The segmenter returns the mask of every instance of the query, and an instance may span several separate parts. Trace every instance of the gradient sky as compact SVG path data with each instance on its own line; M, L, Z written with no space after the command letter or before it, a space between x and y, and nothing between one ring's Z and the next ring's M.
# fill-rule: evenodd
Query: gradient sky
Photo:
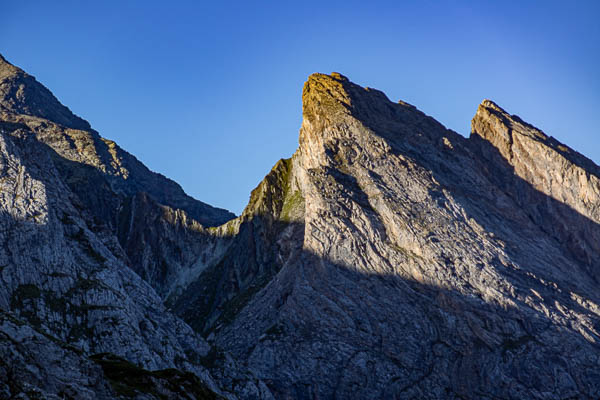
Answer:
M258 2L146 1L16 1L3 3L0 19L0 54L36 77L75 113L88 120L103 136L114 140L153 169L179 182L192 197L240 214L254 188L279 158L287 158L296 150L301 117L301 89L309 73L339 71L358 84L383 90L391 100L405 100L466 137L477 105L486 97L600 163L600 1L422 1L347 1Z

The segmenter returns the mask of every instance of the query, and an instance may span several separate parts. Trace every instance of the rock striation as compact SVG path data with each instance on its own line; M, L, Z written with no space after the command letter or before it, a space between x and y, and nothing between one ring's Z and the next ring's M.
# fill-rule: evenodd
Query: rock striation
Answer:
M340 74L311 74L303 89L303 116L298 149L290 159L280 160L251 194L248 206L239 218L188 197L177 184L149 170L64 107L30 75L0 59L0 280L0 396L99 398L136 396L140 398L347 399L523 399L600 398L600 296L598 289L600 166L488 100L482 101L473 120L471 136L465 139L406 102L393 103L381 91L356 85Z
M600 223L600 168L590 160L515 116L511 116L493 102L485 100L479 107L472 123L472 139L479 144L478 149L483 159L489 161L489 165L495 166L494 170L486 169L487 175L508 193L527 213L541 229L557 239L569 252L590 269L590 274L598 282L598 272L593 269L598 264L600 252L597 224Z
M235 227L229 250L190 285L194 301L184 295L175 310L220 349L226 349L265 383L276 398L505 398L597 398L600 394L598 334L600 328L596 252L597 165L487 100L482 103L474 119L472 136L467 140L406 103L391 103L382 92L356 85L341 75L312 74L303 88L303 119L298 148L284 174L276 167L256 191L271 194L257 215L245 211L245 218L227 223ZM249 290L245 280L254 275L239 260L256 260L257 265L273 265L266 281ZM216 301L207 282L227 283L215 298L231 297L230 302ZM291 208L295 217L291 222L278 210ZM260 264L265 253L275 256L275 262ZM245 235L243 225L253 226L252 241ZM275 223L281 227L261 237ZM248 210L257 209L253 195Z
M149 386L114 384L113 376L98 367L121 367L137 376L144 371L176 370L180 372L148 376L157 386L153 392L143 394L142 398L159 398L161 394L178 397L171 389L180 381L191 387L188 398L194 398L194 387L202 386L200 393L210 392L236 397L221 391L202 361L212 348L185 323L167 310L158 292L151 286L155 264L168 264L171 269L181 268L188 260L194 249L183 250L188 239L209 226L227 221L234 215L188 197L177 184L151 171L112 142L102 138L57 101L52 94L32 77L1 59L0 189L0 305L7 325L2 337L4 360L2 376L3 394L7 399L21 396L89 398L113 398ZM238 381L251 393L259 391L252 377L238 374ZM109 364L93 355L106 353L126 361Z

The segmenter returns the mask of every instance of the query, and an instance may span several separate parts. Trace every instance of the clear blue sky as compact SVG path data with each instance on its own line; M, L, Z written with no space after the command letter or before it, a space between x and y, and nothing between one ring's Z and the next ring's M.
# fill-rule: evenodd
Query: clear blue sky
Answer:
M468 135L472 116L481 100L487 97L596 161L600 160L600 1L422 1L347 1L255 2L147 1L12 1L1 4L0 51L8 60L25 69L53 91L59 99L106 137L114 140L153 169L178 181L191 196L240 214L252 190L280 157L289 157L296 149L301 117L301 88L309 73L339 71L357 83L383 90L391 100L404 99L463 135Z

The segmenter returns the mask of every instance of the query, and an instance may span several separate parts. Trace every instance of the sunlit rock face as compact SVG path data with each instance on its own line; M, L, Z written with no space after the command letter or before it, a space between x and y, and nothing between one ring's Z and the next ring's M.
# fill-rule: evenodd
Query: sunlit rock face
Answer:
M218 303L229 317L209 320L193 313L194 303L177 309L190 324L196 324L220 349L225 349L265 382L276 398L593 398L600 395L599 298L597 274L597 168L592 162L488 101L483 102L474 118L472 138L464 139L407 103L391 103L382 92L355 85L339 74L310 76L303 90L304 116L297 153L288 161L287 183L272 181L273 188L293 186L297 193L296 218L290 222L267 210L249 223L255 232L265 229L265 219L283 224L275 234L250 240L241 233L231 238L234 254L216 261L209 274L195 281L239 282L230 298L240 301ZM240 259L261 259L265 250L274 256L276 274L240 300L237 294L249 275L239 268ZM239 236L245 245L236 245Z
M44 398L113 398L133 393L145 398L198 398L219 396L248 399L350 399L430 398L435 399L600 398L600 299L598 266L600 169L594 163L486 99L478 109L467 140L405 102L392 103L382 92L354 84L340 74L311 74L303 89L303 118L297 150L290 159L279 161L251 194L249 204L239 217L189 198L177 184L152 172L59 103L49 91L24 72L0 58L0 280L0 356L0 395L8 398L36 390Z
M591 161L576 151L571 149L527 123L516 116L512 116L491 101L485 100L479 107L472 123L472 139L479 144L477 148L487 165L486 172L494 182L506 191L537 225L561 243L574 256L583 264L589 267L590 274L597 280L600 276L597 269L600 253L600 231L596 228L600 220L600 168Z

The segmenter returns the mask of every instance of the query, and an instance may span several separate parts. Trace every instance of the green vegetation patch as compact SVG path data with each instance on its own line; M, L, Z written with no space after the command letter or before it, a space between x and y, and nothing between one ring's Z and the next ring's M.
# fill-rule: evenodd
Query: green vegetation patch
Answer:
M293 222L294 218L304 207L305 200L300 191L296 190L290 195L286 198L281 211L280 219L285 222Z
M257 187L251 192L250 201L243 214L248 215L257 215L266 214L277 215L279 212L290 189L291 183L292 158L288 159L280 159Z

